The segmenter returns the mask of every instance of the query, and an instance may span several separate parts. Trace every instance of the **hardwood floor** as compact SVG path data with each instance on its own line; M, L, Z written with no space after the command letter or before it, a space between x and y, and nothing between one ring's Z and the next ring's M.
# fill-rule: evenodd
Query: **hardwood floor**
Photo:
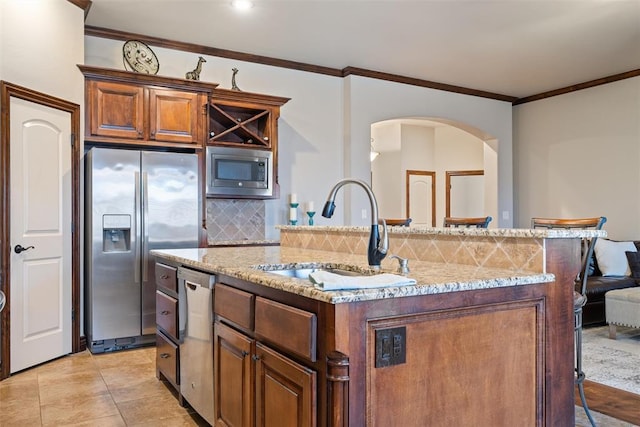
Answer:
M640 395L635 394L598 383L585 380L584 385L586 401L590 409L633 424L640 426ZM575 398L576 405L581 405L580 398L576 387Z

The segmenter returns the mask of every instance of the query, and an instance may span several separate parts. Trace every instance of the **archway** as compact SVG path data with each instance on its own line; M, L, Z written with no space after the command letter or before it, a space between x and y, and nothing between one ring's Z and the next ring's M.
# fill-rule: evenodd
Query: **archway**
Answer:
M483 171L483 182L480 188L484 194L476 199L481 200L484 205L476 209L496 218L498 214L497 151L497 139L483 131L467 124L443 118L426 117L422 118L411 117L387 120L371 124L371 150L380 153L371 162L371 182L379 204L380 218L405 218L409 209L407 205L408 194L411 190L406 180L406 170L416 170L434 173L435 209L434 223L439 226L446 214L446 171ZM417 221L413 225L431 226ZM496 227L497 220L491 224Z

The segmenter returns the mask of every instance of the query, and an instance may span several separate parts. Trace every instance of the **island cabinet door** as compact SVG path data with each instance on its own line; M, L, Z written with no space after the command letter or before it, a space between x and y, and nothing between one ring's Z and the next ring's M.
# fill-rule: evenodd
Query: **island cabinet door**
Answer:
M256 426L279 427L309 427L316 426L317 415L316 392L316 375L315 371L298 364L258 342L256 346L256 384Z
M367 365L368 421L369 426L438 427L461 426L542 426L544 374L544 298L465 307L442 311L421 313L401 318L379 319L368 321L368 354L373 360Z
M215 391L215 426L235 427L252 427L254 410L253 388L254 378L252 367L252 356L254 344L254 340L232 329L217 321L214 327L214 369Z

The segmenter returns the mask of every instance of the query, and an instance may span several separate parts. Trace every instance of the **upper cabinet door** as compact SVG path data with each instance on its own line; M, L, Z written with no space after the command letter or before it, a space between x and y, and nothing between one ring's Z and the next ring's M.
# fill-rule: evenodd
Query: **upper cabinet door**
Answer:
M198 93L164 89L149 89L149 112L150 122L149 131L151 140L170 142L189 143L197 143L203 139L199 118L207 99Z
M78 65L85 77L86 104L85 131L85 142L92 144L127 146L142 148L153 147L189 149L204 149L207 139L207 105L209 97L218 84L109 69Z
M96 81L86 81L88 109L90 113L90 129L91 135L105 137L131 139L144 139L144 90L142 86L119 83Z

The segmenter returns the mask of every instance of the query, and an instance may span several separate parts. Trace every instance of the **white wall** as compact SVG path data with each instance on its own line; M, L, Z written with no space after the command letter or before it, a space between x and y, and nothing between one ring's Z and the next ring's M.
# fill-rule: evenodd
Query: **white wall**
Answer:
M35 0L1 0L0 5L0 79L24 87L82 105L84 98L84 79L77 65L84 62L84 11L78 7L67 1Z
M608 218L605 228L612 239L639 239L640 233L640 76L567 94L520 105L514 108L514 139L516 143L514 152L515 188L517 226L528 227L532 216L567 217L588 217L604 215Z
M356 76L345 77L345 169L347 174L366 180L369 174L369 162L368 157L371 123L392 119L414 117L420 118L429 117L464 123L487 134L486 140L494 139L498 141L497 172L499 176L497 203L499 212L506 211L510 219L503 220L501 215L498 221L500 227L510 227L512 223L511 216L513 202L512 185L512 107L510 103L477 97L446 92ZM346 220L352 224L363 224L362 220L357 217L359 207L367 203L363 195L354 193L353 200L347 201L353 209Z
M372 145L380 154L371 164L371 185L377 199L380 218L404 218L403 191L398 190L404 186L402 163L402 138L400 122L387 122L380 124L373 125L371 129L371 136L374 141Z

